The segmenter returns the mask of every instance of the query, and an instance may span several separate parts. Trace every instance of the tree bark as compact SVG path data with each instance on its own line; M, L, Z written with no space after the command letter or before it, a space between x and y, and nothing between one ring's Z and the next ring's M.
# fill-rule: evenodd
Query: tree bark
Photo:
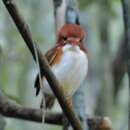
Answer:
M117 54L115 58L112 63L112 73L114 86L113 87L114 91L113 89L114 93L114 103L116 103L117 95L121 87L122 80L126 71L127 71L127 64L126 66L127 62L127 49L126 44L124 38L121 40L121 44L117 52Z
M109 32L108 34L109 21L110 17L109 16L109 11L110 1L108 0L100 0L99 5L99 14L101 14L103 15L99 15L99 29L100 45L99 62L99 74L100 72L98 79L99 77L100 84L100 88L97 101L96 102L96 109L95 111L96 115L104 116L105 115L110 115L111 113L111 108L113 99L111 98L114 96L111 96L113 91L112 90L112 86L111 71L111 67L110 69L111 63L111 56L109 40Z
M127 50L126 54L127 52L127 69L128 73L129 85L129 95L130 93L130 1L128 0L122 0L123 15L124 17L124 30L125 42ZM129 130L130 130L130 94L129 96L129 112L128 112L129 114L128 118Z

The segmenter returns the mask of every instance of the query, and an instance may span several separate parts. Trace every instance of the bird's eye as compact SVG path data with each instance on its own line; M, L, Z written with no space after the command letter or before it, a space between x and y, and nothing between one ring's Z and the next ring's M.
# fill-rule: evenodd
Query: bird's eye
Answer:
M80 39L80 42L83 42L83 39Z
M67 40L67 36L64 36L63 39L65 42Z

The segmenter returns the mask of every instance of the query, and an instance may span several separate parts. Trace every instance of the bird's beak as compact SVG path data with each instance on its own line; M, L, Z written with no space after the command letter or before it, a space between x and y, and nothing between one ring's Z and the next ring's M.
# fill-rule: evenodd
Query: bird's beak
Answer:
M74 45L72 46L76 45L80 44L80 38L73 37L69 37L71 38L68 38L68 42L72 45Z

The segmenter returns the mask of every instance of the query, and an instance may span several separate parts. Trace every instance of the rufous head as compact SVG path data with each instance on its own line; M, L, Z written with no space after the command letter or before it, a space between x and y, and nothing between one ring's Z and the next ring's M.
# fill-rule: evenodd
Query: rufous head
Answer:
M85 32L81 27L80 25L74 24L66 24L59 30L58 37L58 42L56 43L61 44L65 44L78 45L83 42L86 33Z

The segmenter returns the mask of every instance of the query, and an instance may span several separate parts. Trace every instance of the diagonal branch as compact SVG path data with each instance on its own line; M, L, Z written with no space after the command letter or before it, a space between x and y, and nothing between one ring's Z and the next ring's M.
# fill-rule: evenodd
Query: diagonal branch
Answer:
M50 86L58 100L60 105L61 106L63 111L68 119L72 126L75 130L82 130L81 124L79 120L75 114L74 111L72 107L67 101L64 95L62 89L61 91L61 86L57 80L55 76L52 72L45 58L45 57L42 56L41 52L37 49L40 66L41 72L41 76L42 75L44 74L49 83ZM34 43L32 39L31 35L27 26L19 14L18 10L15 5L14 0L3 0L4 4L6 7L8 11L16 25L25 42L32 54L34 59L36 59L33 47Z

